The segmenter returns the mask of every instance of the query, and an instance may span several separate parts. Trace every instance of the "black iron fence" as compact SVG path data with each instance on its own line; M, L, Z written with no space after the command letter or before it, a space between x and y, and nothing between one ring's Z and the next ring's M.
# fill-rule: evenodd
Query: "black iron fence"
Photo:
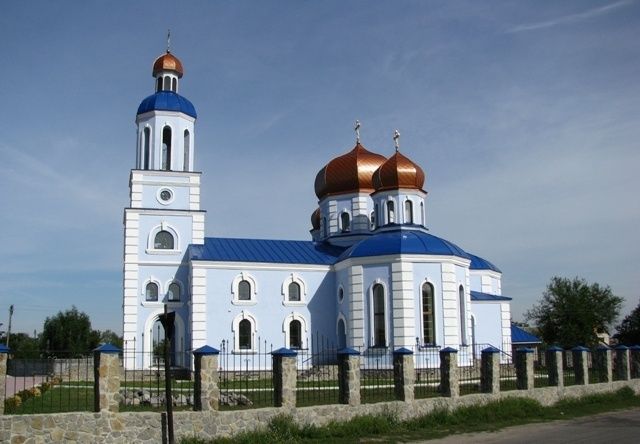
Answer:
M317 334L311 337L311 341L307 340L303 348L297 350L297 377L296 400L298 406L304 406L326 404L337 404L339 399L339 388L336 344Z
M393 358L392 351L385 347L360 348L360 373L361 403L372 403L386 401L394 399L394 389Z
M415 382L414 383L414 395L416 399L440 396L441 373L440 368L440 347L432 346L421 347L417 344L414 350Z

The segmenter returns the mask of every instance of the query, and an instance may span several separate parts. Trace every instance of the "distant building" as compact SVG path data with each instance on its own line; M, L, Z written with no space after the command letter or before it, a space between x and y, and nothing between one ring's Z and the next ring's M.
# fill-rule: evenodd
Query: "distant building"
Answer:
M385 350L417 346L459 347L481 343L511 350L510 299L501 295L501 272L495 265L427 231L425 172L397 149L389 158L369 151L357 140L354 149L329 161L317 174L314 184L319 206L311 216L311 240L307 241L205 237L205 212L200 206L201 173L194 170L196 107L178 92L183 72L181 61L168 51L154 62L155 92L141 102L136 115L137 133L136 165L130 176L130 203L124 212L124 273L123 324L127 367L151 366L150 355L135 352L150 352L162 334L156 322L166 306L177 314L173 342L175 365L189 365L188 352L206 344L216 346L225 339L234 353L253 353L259 337L277 347L307 348L312 334L320 334L338 347ZM233 193L233 184L219 184L218 192ZM220 209L214 207L209 215L215 218Z

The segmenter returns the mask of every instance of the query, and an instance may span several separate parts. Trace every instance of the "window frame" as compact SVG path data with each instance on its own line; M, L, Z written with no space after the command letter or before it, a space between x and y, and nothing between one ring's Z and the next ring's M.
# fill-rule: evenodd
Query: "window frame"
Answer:
M383 281L378 278L371 286L369 292L369 311L370 321L369 326L370 348L387 348L389 345L388 316L387 288ZM376 311L375 290L379 287L382 291L382 312ZM382 331L384 338L384 344L380 344L378 340L378 327L382 326ZM382 324L377 324L380 318L380 314L382 318Z
M421 315L422 325L422 346L435 346L437 343L436 314L435 301L436 303L435 292L435 287L433 283L427 280L424 280L420 288ZM425 288L426 286L430 287L431 293L431 313L425 313ZM431 325L432 325L431 330L432 340L429 342L426 334L427 328L427 317L430 317Z
M232 329L234 341L233 346L232 353L237 354L256 354L256 346L258 327L257 319L250 313L243 311L235 317L232 324ZM243 321L247 321L250 326L250 343L248 348L240 348L240 325Z
M291 348L291 337L290 332L291 323L295 321L300 322L300 341L301 347L298 349L292 348L298 350L303 350L307 349L308 343L308 324L305 318L301 313L293 312L287 315L283 321L282 328L284 335L284 343L286 348Z
M253 305L257 304L258 287L256 279L252 275L244 271L235 276L231 284L231 300L232 304L237 305ZM240 299L240 283L244 281L248 282L250 289L250 300Z
M155 226L150 232L147 242L146 254L171 254L173 255L182 253L180 247L181 245L180 238L177 231L170 225L164 221L159 225ZM163 249L155 248L155 236L161 231L166 231L170 233L173 237L174 241L174 249Z
M285 306L305 306L307 302L307 287L306 283L302 277L296 273L291 273L283 282L281 286L281 293L283 298L282 303ZM300 301L294 301L290 300L290 296L289 292L291 283L295 283L299 286L300 292Z
M143 286L142 293L144 296L144 301L142 302L149 303L156 303L163 302L160 299L161 289L160 284L157 280L150 279L145 282ZM152 285L154 285L156 289L155 299L149 299L147 292L148 288Z
M349 212L345 210L343 210L340 214L339 218L340 222L340 232L343 233L350 233L351 231L351 216ZM346 218L346 224L345 221L345 216Z

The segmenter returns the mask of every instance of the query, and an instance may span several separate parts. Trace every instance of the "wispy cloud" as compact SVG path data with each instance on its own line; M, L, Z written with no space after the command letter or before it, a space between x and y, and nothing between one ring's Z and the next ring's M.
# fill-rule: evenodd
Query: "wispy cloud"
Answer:
M514 33L530 31L558 26L568 24L573 24L594 18L608 13L619 8L633 3L633 0L623 0L600 7L591 9L583 12L567 15L543 21L533 23L518 25L511 28L506 31L508 33Z

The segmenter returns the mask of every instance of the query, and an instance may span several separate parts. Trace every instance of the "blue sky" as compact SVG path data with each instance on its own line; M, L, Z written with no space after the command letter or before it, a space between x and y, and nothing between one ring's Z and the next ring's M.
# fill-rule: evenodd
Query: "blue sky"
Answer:
M9 304L15 304L13 331L39 332L45 317L75 305L90 315L94 328L121 331L122 213L128 202L128 175L135 162L135 112L140 101L154 91L150 65L165 49L167 28L172 28L171 48L186 67L180 90L197 107L196 168L203 171L202 204L207 211L207 236L308 239L309 217L317 203L313 187L316 172L329 160L354 146L353 121L360 119L363 145L385 156L393 153L393 129L401 131L401 151L422 166L427 176L427 214L430 231L496 263L503 271L503 294L513 297L512 311L516 320L537 301L552 276L578 276L607 285L626 300L623 315L638 304L640 281L640 177L640 3L636 1L266 1L199 1L183 2L32 1L4 3L0 20L0 44L4 62L0 84L0 187L3 193L0 287L0 322L7 323Z

